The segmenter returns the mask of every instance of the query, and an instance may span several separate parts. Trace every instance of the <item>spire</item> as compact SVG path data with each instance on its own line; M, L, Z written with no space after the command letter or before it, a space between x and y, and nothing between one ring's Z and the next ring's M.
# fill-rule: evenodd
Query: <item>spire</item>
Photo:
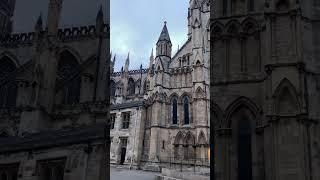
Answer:
M150 58L154 59L153 58L154 56L153 55L153 47L151 53Z
M96 21L96 26L97 32L102 32L103 30L104 20L103 15L104 17L103 12L102 5L100 5L100 8L97 14Z
M153 64L154 59L153 52L153 47L152 50L149 61L149 69L151 69Z
M159 56L164 56L171 57L172 45L168 31L167 26L166 27L167 22L165 20L164 25L164 26L161 33L158 41L156 45L157 46L156 51L156 57Z
M113 64L115 64L116 60L116 55L115 53L113 60Z
M161 33L159 38L158 41L158 42L161 41L166 41L171 42L168 30L166 25L167 23L168 22L164 21L164 26Z
M38 32L42 31L43 29L42 12L40 12L40 16L39 14L35 27L35 31Z
M130 52L128 52L128 54L125 64L125 72L128 72L129 70L130 58L129 60Z

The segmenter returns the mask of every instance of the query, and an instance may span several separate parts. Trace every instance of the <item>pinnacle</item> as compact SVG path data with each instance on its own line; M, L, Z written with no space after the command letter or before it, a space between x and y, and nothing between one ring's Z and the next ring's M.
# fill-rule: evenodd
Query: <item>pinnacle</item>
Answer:
M160 35L158 42L161 41L167 41L171 42L168 30L166 25L167 23L168 22L164 21L164 26Z

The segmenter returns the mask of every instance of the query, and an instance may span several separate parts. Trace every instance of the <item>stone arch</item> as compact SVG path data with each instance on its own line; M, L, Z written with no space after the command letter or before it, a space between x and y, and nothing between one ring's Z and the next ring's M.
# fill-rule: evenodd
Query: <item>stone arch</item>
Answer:
M185 144L184 151L184 159L194 159L196 157L195 150L196 146L195 145L196 141L195 143L195 136L189 131L188 131L185 137L184 144Z
M66 51L74 56L78 62L78 64L81 64L82 63L82 59L80 54L73 48L69 46L63 46L60 50L59 48L58 54L60 55L65 52L66 52Z
M279 84L275 91L273 96L274 102L274 111L276 114L289 115L295 115L300 113L301 111L301 106L298 99L298 94L295 87L294 86L287 78L284 78Z
M176 136L173 144L174 148L174 158L177 159L182 159L183 157L183 149L185 145L184 144L184 134L180 131L179 131Z
M199 158L200 158L201 161L205 160L205 162L208 158L208 147L209 149L208 144L209 144L203 131L200 131L199 136L198 134L197 149L197 153L196 157Z
M192 96L191 93L187 92L183 92L179 98L179 102L182 103L183 103L183 101L184 97L188 97L191 104L192 100Z
M10 136L10 134L7 130L3 129L4 130L0 130L0 138L6 138Z
M226 25L226 32L230 35L234 35L232 36L238 35L238 34L240 31L240 27L241 27L239 22L236 20L233 20L229 21Z
M259 27L258 23L254 18L250 17L246 18L241 24L241 27L243 32L250 35L251 34L256 33L254 32L258 31Z
M205 94L204 90L202 89L203 88L199 86L199 88L198 86L195 92L197 98L200 98L204 96Z
M242 96L238 98L230 104L226 110L226 118L225 127L230 128L232 123L232 119L231 121L233 114L234 114L241 109L245 108L249 110L253 115L256 121L256 118L258 118L262 111L251 99ZM258 123L257 121L256 123Z
M173 144L176 145L183 145L184 144L184 140L185 138L183 132L179 131L176 136Z
M189 145L193 145L194 146L196 142L195 136L189 131L188 131L184 139L184 144Z
M202 130L199 134L197 144L200 145L207 145L208 143L208 142L205 135L203 131Z
M221 37L222 33L223 35L224 29L224 25L221 23L217 21L215 22L211 25L211 30L212 28L211 33L211 35L213 39L217 39L217 38Z
M20 64L18 58L12 53L8 51L2 51L4 52L0 53L0 59L7 57L8 58L14 63L17 68L21 65Z

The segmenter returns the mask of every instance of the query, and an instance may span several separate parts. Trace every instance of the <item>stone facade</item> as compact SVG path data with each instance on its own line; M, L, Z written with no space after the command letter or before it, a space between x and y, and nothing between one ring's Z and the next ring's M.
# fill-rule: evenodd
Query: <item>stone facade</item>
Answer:
M316 0L305 1L281 0L246 0L242 1L220 0L211 1L212 6L210 27L211 35L210 41L211 47L210 73L211 81L211 123L215 133L211 133L215 144L215 172L217 179L230 180L265 180L283 180L287 179L298 180L320 179L319 168L319 114L319 61L319 14L320 3Z
M99 180L109 175L108 161L109 157L106 152L110 152L107 139L109 135L106 125L106 121L109 117L109 80L110 74L109 60L109 25L104 23L102 8L98 11L95 25L79 27L73 27L62 29L58 27L62 5L62 0L50 0L48 7L48 27L44 29L41 15L35 25L35 31L29 33L1 35L0 42L0 146L0 173L1 179L26 179L30 180L45 179L54 179L77 180L82 179Z
M14 14L15 4L16 0L0 0L0 34L12 33L12 18Z
M141 67L140 70L128 71L129 59L129 55L125 64L125 68L119 72L113 73L111 87L113 93L115 97L112 102L114 107L111 114L117 113L116 121L121 121L115 123L115 129L111 131L112 140L111 151L111 159L114 158L114 162L119 162L119 157L121 153L120 148L119 137L129 137L127 149L131 149L125 159L125 163L131 164L147 170L160 170L160 167L169 166L169 163L179 161L188 164L188 162L196 163L209 164L208 160L209 142L209 79L209 59L210 55L209 36L209 27L210 7L209 1L203 0L192 0L188 9L188 39L180 49L172 56L172 46L166 22L165 22L158 41L155 55L152 51L149 61L149 68L145 70ZM134 117L130 120L130 128L136 128L136 130L125 130L118 127L117 123L120 124L123 119L120 114L126 111L131 111ZM132 158L134 163L129 163ZM111 62L115 63L115 59Z

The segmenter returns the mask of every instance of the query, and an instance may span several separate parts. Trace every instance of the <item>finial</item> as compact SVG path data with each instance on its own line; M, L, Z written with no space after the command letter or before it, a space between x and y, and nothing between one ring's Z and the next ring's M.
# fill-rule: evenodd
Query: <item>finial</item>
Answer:
M140 69L142 69L142 63L140 66Z
M167 21L164 21L165 26L167 23Z
M42 12L40 12L40 15L38 17L35 28L38 30L42 30L43 26L42 25Z

